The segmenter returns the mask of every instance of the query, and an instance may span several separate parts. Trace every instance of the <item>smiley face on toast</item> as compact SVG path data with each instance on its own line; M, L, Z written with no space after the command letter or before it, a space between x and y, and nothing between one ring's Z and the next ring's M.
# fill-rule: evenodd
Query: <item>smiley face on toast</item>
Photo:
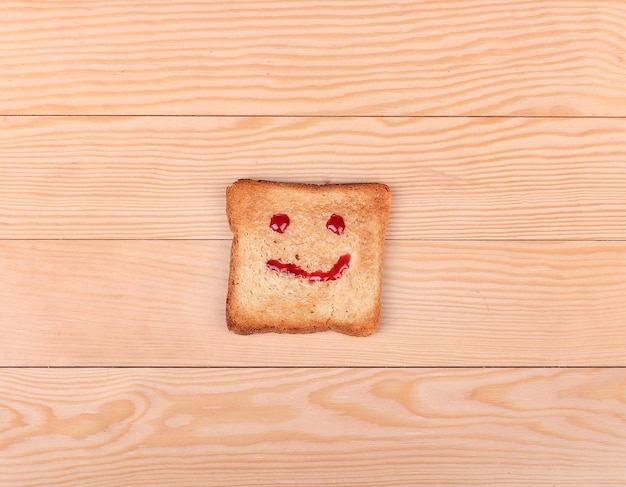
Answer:
M233 235L227 304L227 322L230 330L243 334L267 331L301 333L331 329L353 335L370 335L376 328L379 318L384 237L389 209L390 195L388 186L377 183L321 185L240 180L227 189L227 214Z
M267 265L268 269L277 272L291 275L305 279L312 283L319 282L333 281L341 278L344 272L349 268L351 257L349 253L345 253L339 257L330 269L326 271L320 270L310 271L301 267L300 263L290 262L285 262L275 259L271 259L267 261ZM274 231L280 234L284 234L291 222L289 216L283 213L279 213L272 216L270 223L270 228ZM340 215L332 214L326 223L326 228L333 233L340 237L344 233L345 227L345 221ZM295 253L295 260L300 261L300 255Z

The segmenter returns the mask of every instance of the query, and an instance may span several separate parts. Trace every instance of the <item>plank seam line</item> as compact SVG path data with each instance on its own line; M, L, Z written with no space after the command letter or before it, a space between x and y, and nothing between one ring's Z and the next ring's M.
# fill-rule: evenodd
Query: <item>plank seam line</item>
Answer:
M496 365L484 366L440 366L436 365L428 366L377 366L311 365L267 366L190 366L178 365L174 366L160 365L115 365L57 365L53 366L37 365L27 365L25 366L0 366L0 370L78 370L150 370L154 369L191 370L222 370L226 369L235 370L241 369L252 370L309 369L319 369L323 370L334 369L379 370L430 370L434 369L445 370L518 370L533 369L537 370L544 369L572 370L583 369L587 370L594 369L621 369L626 370L626 365L539 365L535 366L523 365L517 366L513 365L501 366Z
M551 243L583 243L594 242L619 243L626 242L626 238L620 239L579 239L519 238L496 238L492 239L482 238L386 238L385 242L445 242L458 243L471 242L500 243L504 242ZM233 238L123 238L73 238L0 238L0 242L30 242L34 241L47 242L81 242L100 241L121 242L125 241L144 242L157 242L161 241L166 242L186 241L203 242L230 242Z
M344 114L332 115L306 114L123 114L42 114L38 113L28 114L4 114L0 113L0 117L11 118L41 118L45 117L72 118L194 118L292 118L296 119L317 118L321 119L344 118L369 118L424 119L445 119L449 118L466 119L548 119L563 120L626 119L626 115L583 115L579 116L539 115L425 115L369 114L365 115L361 114L349 115Z

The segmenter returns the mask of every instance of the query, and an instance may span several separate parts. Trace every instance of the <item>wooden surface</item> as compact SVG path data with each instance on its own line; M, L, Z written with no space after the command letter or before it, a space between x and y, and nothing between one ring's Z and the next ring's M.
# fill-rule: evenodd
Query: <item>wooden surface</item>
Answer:
M263 2L68 1L8 1L0 11L0 301L0 486L233 486L623 486L626 478L626 8L622 1L533 1ZM240 337L225 330L224 311L230 237L224 211L225 186L239 177L315 182L380 181L392 186L393 203L385 253L383 304L380 331L359 340L330 332L304 336L263 335Z
M363 486L434 485L522 485L532 487L564 478L570 486L622 486L626 442L624 409L626 370L468 370L278 369L254 370L103 370L5 370L1 377L3 421L12 427L2 433L1 473L15 485L25 485L70 486L148 485L152 486L191 485L257 486L294 485L308 486L327 485Z
M0 238L161 239L230 239L225 213L225 187L240 177L316 182L385 181L394 190L388 239L548 239L553 240L622 239L626 234L626 119L518 118L495 118L243 117L8 117L3 123L0 138L4 155L0 183Z
M14 366L79 365L102 366L371 366L600 366L623 365L626 354L626 299L626 242L388 241L386 247L382 314L379 332L364 340L331 333L291 336L259 335L242 338L225 328L225 305L230 241L222 240L177 241L65 240L61 241L13 240L0 243L0 266L4 272L0 293L3 364Z
M54 1L10 1L3 9L3 75L0 80L0 104L5 114L60 114L335 115L483 115L626 116L626 84L624 80L624 54L626 6L621 0L500 0L360 2L354 1L183 1L158 0Z

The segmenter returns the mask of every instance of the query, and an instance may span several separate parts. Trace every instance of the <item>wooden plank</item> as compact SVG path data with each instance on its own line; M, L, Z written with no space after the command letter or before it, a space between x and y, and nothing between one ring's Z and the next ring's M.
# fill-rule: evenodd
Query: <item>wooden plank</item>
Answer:
M444 3L407 0L388 2L265 1L261 2L173 2L166 0L87 2L15 1L4 4L0 17L4 29L1 49L0 114L178 114L449 115L626 116L623 50L626 10L621 0L516 1L456 0Z
M20 117L4 119L0 131L0 238L231 238L225 218L225 187L240 177L316 182L379 181L389 183L394 193L389 239L626 239L626 119L505 119L429 118L425 119L353 118L238 118Z
M226 329L224 317L229 241L0 241L0 327L2 331L1 366L95 365L226 366L559 366L563 365L624 366L626 353L626 300L626 242L446 242L390 241L386 248L382 316L379 332L368 338L354 338L331 332L308 335L275 335L237 336Z
M0 408L1 428L0 482L4 485L63 487L158 486L208 485L217 486L334 485L368 487L455 485L594 487L621 486L626 475L626 420L624 413L625 369L589 370L359 370L351 369L187 370L121 370L117 369L9 370L0 370Z

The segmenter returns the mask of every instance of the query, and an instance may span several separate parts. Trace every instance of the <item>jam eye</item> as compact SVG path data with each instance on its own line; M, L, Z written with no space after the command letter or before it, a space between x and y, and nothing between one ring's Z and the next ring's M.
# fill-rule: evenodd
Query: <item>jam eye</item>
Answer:
M288 215L284 214L276 214L272 216L270 223L270 228L276 232L280 233L284 233L285 229L289 226L290 222Z
M345 227L345 223L343 218L339 215L333 214L326 223L326 227L335 234L339 235L343 234Z

